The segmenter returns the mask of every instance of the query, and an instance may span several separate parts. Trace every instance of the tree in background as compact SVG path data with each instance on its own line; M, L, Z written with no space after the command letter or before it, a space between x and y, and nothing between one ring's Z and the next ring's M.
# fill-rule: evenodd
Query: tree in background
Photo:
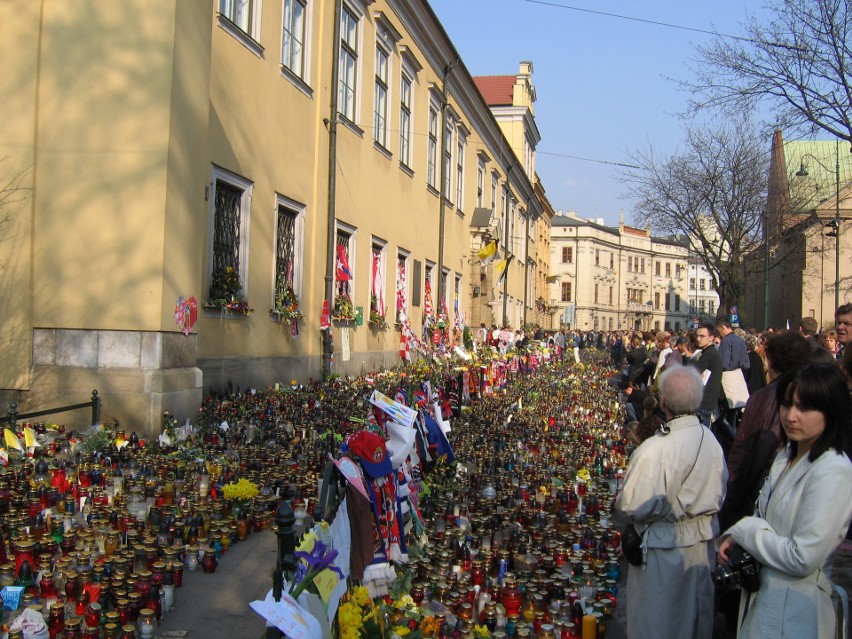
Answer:
M660 157L653 148L631 153L632 168L624 168L621 180L632 189L628 196L636 201L636 223L650 225L656 234L664 233L684 238L710 274L713 287L720 297L719 314L724 314L727 308L742 303L746 279L752 274L747 255L761 245L764 206L766 201L768 159L763 143L747 120L741 118L737 123L710 128L693 126L685 129L684 150L667 157Z
M773 128L813 132L823 131L852 144L852 13L852 2L848 0L782 0L768 6L775 14L768 24L760 24L754 17L745 23L746 36L742 37L719 36L708 44L698 47L697 64L693 65L695 79L682 82L683 86L696 94L691 105L693 111L720 108L733 117L753 111L755 107L770 108L774 117Z

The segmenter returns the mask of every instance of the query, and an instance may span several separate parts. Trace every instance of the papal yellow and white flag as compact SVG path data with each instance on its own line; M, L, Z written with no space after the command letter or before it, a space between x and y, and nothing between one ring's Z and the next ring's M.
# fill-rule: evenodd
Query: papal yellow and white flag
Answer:
M487 264L494 260L497 254L497 240L492 240L491 242L478 252L478 256L481 261L485 264Z
M495 266L495 271L497 275L497 286L501 285L506 277L508 269L508 265L514 256L509 256L509 257L498 262Z
M41 445L37 440L36 435L34 431L31 427L25 427L24 432L25 445L28 449L30 448L41 447Z
M5 428L4 431L4 435L5 443L7 448L12 449L23 450L23 447L19 440L17 436L11 429Z

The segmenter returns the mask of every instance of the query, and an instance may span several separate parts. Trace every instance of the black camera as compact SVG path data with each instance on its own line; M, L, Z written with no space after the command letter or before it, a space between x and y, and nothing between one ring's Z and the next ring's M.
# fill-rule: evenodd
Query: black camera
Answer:
M760 564L754 557L738 545L732 545L728 550L729 563L720 565L711 573L713 581L717 589L724 591L729 591L739 587L748 592L756 592L760 586L759 576Z

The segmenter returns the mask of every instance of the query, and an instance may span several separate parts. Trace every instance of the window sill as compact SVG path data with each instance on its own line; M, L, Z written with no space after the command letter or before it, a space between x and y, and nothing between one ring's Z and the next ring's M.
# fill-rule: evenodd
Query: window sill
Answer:
M244 321L247 320L250 313L234 312L228 312L224 307L210 306L205 305L202 310L205 317L212 318Z
M282 64L280 68L282 77L283 77L293 85L308 98L313 98L313 89L301 78L285 66Z
M400 170L406 174L410 177L414 177L415 173L414 170L403 162L400 162L399 165Z
M427 184L427 191L436 197L440 197L441 195L439 191L433 186Z
M357 135L363 138L364 134L363 130L345 116L340 113L338 115L340 123Z
M265 48L249 34L244 31L237 25L225 16L218 13L218 23L221 28L237 40L257 57L263 59Z
M380 143L374 140L373 143L373 148L387 159L391 161L393 157L391 152L385 147Z

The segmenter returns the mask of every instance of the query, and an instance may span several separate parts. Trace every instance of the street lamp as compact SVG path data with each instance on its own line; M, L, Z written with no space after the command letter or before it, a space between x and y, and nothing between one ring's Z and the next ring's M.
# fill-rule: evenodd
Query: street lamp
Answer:
M835 238L835 295L834 308L836 309L840 307L839 296L840 274L840 174L839 151L839 139L837 139L835 153L835 185L836 189L835 198L835 218L824 226L831 229L826 235ZM817 158L811 154L807 153L802 157L800 164L800 169L794 174L798 177L805 177L809 175L804 163L804 158L809 157L825 170L830 171L831 169L824 164Z

